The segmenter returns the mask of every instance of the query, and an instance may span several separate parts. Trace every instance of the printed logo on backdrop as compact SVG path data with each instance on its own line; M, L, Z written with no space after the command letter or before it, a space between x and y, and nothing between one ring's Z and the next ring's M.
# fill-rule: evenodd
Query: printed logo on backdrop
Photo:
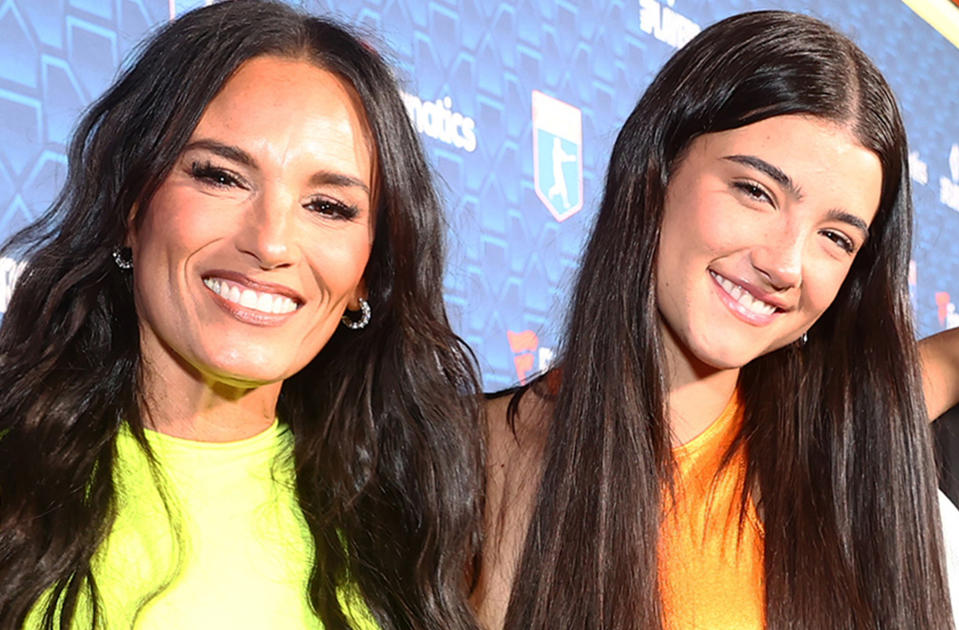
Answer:
M937 306L938 321L941 329L949 329L959 327L959 315L949 293L944 291L935 292L935 298Z
M410 118L417 131L446 144L463 150L467 152L473 152L477 146L477 139L475 129L475 121L471 118L453 110L453 103L451 97L447 96L433 101L425 101L414 95L401 92L401 96Z
M557 221L563 221L579 211L583 206L582 114L580 109L536 90L532 94L533 164L535 192Z
M510 347L514 355L514 363L518 379L521 384L525 384L528 377L532 374L544 372L549 369L555 355L551 348L540 347L538 336L534 331L528 330L516 332L507 329L507 336Z
M947 206L958 212L959 212L959 144L953 144L949 153L948 162L951 180L944 176L940 178L940 201Z
M660 41L676 48L681 48L701 31L701 27L690 19L673 10L676 0L661 2L653 0L639 0L640 18L640 28Z
M24 261L18 261L12 258L6 257L0 258L0 313L5 313L11 297L15 285L26 264Z
M912 180L922 185L926 185L928 182L928 164L922 160L918 151L909 152L908 161L910 176Z

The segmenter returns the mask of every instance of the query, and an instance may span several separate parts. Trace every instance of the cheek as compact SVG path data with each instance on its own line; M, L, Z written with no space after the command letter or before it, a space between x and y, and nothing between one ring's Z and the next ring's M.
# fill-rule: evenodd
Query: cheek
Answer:
M352 292L362 279L371 251L371 243L366 229L358 227L345 233L334 235L328 234L315 238L307 249L310 266L319 283L337 297Z
M161 256L165 252L170 255L192 251L208 241L215 240L231 222L222 220L223 211L217 212L213 206L212 200L201 195L191 194L174 186L161 189L145 210L145 214L136 230L134 241L138 254L150 256Z
M849 266L825 263L813 269L807 269L804 273L805 290L803 294L804 303L803 308L806 313L811 319L815 320L832 305L849 272Z

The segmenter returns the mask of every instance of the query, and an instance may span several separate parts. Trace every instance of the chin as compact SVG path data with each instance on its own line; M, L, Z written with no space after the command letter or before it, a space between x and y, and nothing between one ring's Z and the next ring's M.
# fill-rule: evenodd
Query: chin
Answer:
M229 360L213 361L206 366L201 367L201 371L207 373L216 381L228 386L246 389L253 388L282 381L297 372L301 368L295 368L284 362L278 362L274 360L257 360L253 358L231 356Z
M762 352L752 352L746 351L741 347L732 348L726 347L701 347L693 353L696 358L705 368L719 371L724 370L738 369L743 367L764 353Z

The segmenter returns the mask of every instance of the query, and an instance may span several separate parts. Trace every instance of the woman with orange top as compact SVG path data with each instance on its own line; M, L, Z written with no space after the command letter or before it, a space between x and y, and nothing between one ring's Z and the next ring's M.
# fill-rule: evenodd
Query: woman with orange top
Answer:
M489 402L488 538L473 602L487 627L516 629L571 628L953 628L933 467L907 290L912 221L905 132L893 93L873 64L851 41L816 19L779 11L736 15L705 30L668 61L629 116L614 146L603 199L574 290L559 367L528 386Z

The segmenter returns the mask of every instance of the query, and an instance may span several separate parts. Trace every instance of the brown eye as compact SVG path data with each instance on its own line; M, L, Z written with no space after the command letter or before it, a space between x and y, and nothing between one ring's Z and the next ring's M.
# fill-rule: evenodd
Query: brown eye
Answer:
M311 211L326 217L343 220L349 220L354 218L360 213L356 207L326 198L320 198L311 201L304 206Z
M769 194L762 187L755 183L747 181L735 182L734 186L746 196L753 200L772 204L772 200Z
M853 253L855 250L855 244L847 237L841 233L833 230L824 230L820 233L848 253Z
M191 166L191 174L193 178L206 184L216 187L224 188L235 187L243 187L238 177L233 174L229 171L215 166L209 163L203 163L193 162Z

